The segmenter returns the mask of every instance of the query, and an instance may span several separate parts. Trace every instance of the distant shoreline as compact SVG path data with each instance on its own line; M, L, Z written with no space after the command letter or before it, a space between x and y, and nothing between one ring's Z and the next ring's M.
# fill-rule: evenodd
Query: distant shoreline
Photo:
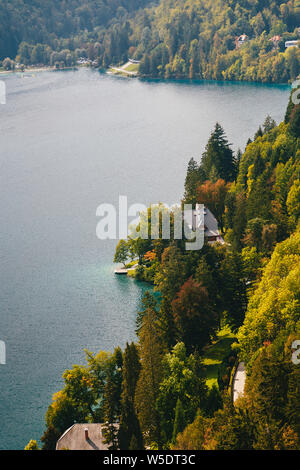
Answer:
M58 68L49 66L44 66L46 67L32 67L26 68L23 70L20 69L10 70L5 71L5 70L0 71L0 75L14 74L21 73L30 73L39 72L56 71L75 70L79 69L78 68L77 66L71 67Z
M23 71L19 70L8 71L0 70L0 77L7 75L29 73L34 73L58 71L65 71L72 70L77 71L80 69L88 69L99 72L106 73L107 75L124 78L138 78L143 81L151 81L155 82L160 81L174 83L183 83L181 82L197 83L228 84L258 85L262 85L278 87L290 87L292 83L286 82L269 82L251 81L241 80L237 81L233 80L228 80L196 79L190 79L187 77L175 78L173 77L168 79L164 78L141 75L137 73L131 73L121 68L109 67L106 69L76 65L74 66L59 68L49 66L41 67L33 67L25 68Z

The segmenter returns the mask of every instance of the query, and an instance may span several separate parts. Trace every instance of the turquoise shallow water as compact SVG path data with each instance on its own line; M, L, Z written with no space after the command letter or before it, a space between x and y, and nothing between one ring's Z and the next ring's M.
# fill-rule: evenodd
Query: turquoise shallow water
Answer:
M142 294L148 287L126 278L114 277L112 261L116 241L101 241L96 238L96 208L101 202L117 203L119 194L128 196L129 204L155 202L176 203L182 195L187 161L192 156L199 159L212 128L217 120L224 126L230 141L242 148L269 112L279 122L283 117L289 94L289 87L237 84L142 81L120 79L85 70L74 72L46 73L6 76L7 105L0 107L0 211L1 215L0 250L0 339L7 343L7 364L0 367L0 449L22 449L31 438L39 439L44 429L44 415L53 393L61 388L64 369L84 361L84 347L95 352L100 349L108 350L134 339L135 316Z

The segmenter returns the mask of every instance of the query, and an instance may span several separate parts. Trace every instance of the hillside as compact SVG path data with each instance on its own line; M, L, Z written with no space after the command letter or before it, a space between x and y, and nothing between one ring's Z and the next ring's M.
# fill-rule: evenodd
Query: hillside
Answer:
M106 68L112 64L118 65L127 61L128 57L141 60L140 73L144 77L232 80L285 83L296 78L300 71L300 50L295 47L286 49L285 41L300 39L300 0L242 0L238 2L230 0L158 0L152 2L148 0L103 0L99 2L94 0L45 1L0 0L0 60L8 57L24 64L74 65L82 57L93 61L95 66Z
M143 7L148 4L149 0L83 0L0 0L0 60L6 57L15 58L20 44L25 42L31 45L42 44L50 46L53 51L60 47L59 39L70 39L87 32L85 38L89 37L89 33L93 33L90 38L97 37L97 29L107 26L112 19L118 20L128 13Z
M195 1L169 0L162 0L157 8L149 16L149 27L145 26L142 43L138 45L138 53L144 53L140 69L142 74L163 77L183 77L220 80L239 80L269 82L285 82L296 77L299 72L299 52L294 49L285 52L285 40L300 38L298 29L300 22L300 1L246 0L236 2L229 0L199 0Z

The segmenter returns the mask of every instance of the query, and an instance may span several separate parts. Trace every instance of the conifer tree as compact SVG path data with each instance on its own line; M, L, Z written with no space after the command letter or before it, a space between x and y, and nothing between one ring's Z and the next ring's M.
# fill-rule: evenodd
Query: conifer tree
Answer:
M294 137L299 138L300 136L300 105L295 105L291 112L289 124L289 130L290 132Z
M129 397L124 397L122 401L122 409L120 422L120 426L118 435L119 447L120 450L130 450L130 445L132 442L133 436L134 438L135 446L138 448L134 450L143 450L143 439L138 419L135 412L133 403L127 398Z
M168 349L174 346L176 342L176 328L173 315L172 302L186 278L186 263L184 257L178 248L173 244L164 250L161 263L158 269L155 279L156 288L160 293L162 297L160 312L160 323L162 331L162 339L165 345Z
M154 303L150 298L151 295L148 292L148 307L144 312L139 331L139 349L141 364L142 367L136 389L135 400L135 408L141 427L144 436L147 444L156 443L160 449L161 444L159 416L156 407L156 400L159 390L159 386L162 379L162 358L163 354L162 343L160 336L161 332L158 322L158 315L154 307Z
M276 123L274 119L272 119L270 115L268 115L265 120L263 126L263 130L264 134L270 131L274 128L276 127Z
M219 123L216 123L215 128L210 137L202 157L201 166L205 173L207 180L213 169L214 178L220 178L226 181L232 181L235 177L236 169L233 152L227 139L224 130Z
M133 436L134 435L140 449L143 449L143 440L138 419L135 412L134 400L137 382L139 377L141 366L137 349L134 343L129 344L127 343L124 354L123 367L122 395L121 400L121 412L119 432L118 434L119 446L120 450L128 450Z
M255 141L258 137L262 137L263 135L263 131L260 125L257 131L254 136L254 139Z
M103 428L104 432L103 433L105 437L105 442L108 446L109 450L116 450L118 447L118 433L117 429L115 425L117 419L116 412L116 387L111 377L109 377L106 384L104 398L105 402L104 407L105 420L105 424Z
M197 186L202 183L207 179L203 169L197 163L192 157L188 164L187 172L185 181L185 185L184 200L185 204L190 204L195 205L197 201L197 193L196 195Z
M288 365L278 358L274 347L271 345L264 347L254 363L251 375L247 381L245 390L250 401L255 421L260 422L264 422L268 425L275 421L279 423L284 420L287 391L287 371Z
M156 309L157 307L157 302L153 294L152 294L148 291L146 291L142 300L142 310L137 313L136 326L136 332L138 336L143 325L143 321L145 316L147 315L149 311L152 311L155 317L157 317Z
M176 441L177 435L182 432L185 428L187 424L185 420L184 411L181 400L178 398L176 405L175 412L175 417L173 431L173 438L172 440L174 444Z

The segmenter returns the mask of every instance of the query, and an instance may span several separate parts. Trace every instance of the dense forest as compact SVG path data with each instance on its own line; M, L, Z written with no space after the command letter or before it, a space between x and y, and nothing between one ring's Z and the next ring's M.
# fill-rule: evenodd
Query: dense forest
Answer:
M300 39L300 0L207 0L159 0L152 2L148 0L104 0L100 1L90 0L46 1L0 0L0 59L10 58L12 60L4 62L5 68L13 68L15 62L27 65L41 64L63 66L74 66L79 58L87 58L98 68L106 68L111 64L121 64L129 57L140 61L140 75L161 78L178 78L272 82L285 82L296 79L300 71L300 51L298 47L285 48L285 41Z
M225 243L205 244L200 251L186 251L182 240L170 239L144 240L138 237L120 241L116 249L115 260L129 265L138 261L135 276L152 284L155 290L146 292L136 323L137 343L128 344L123 352L119 347L112 353L100 352L95 355L87 351L87 366L75 366L64 373L64 388L55 395L46 415L46 430L42 438L43 449L54 449L57 440L66 429L76 422L106 422L105 436L111 449L190 449L194 450L275 449L300 449L300 408L299 404L300 366L292 361L292 342L300 337L300 229L300 107L290 100L284 122L278 125L268 116L253 138L248 141L245 151L233 153L220 124L216 124L199 163L192 158L188 165L183 202L205 204L217 217ZM232 404L232 379L236 364L242 360L246 363L247 377L244 395ZM215 371L208 359L222 354ZM148 224L150 211L144 219Z
M164 77L183 77L220 80L240 80L270 82L284 82L297 76L299 72L299 52L296 48L285 52L285 40L300 38L298 29L300 22L300 2L296 0L287 2L268 0L242 0L238 2L230 0L199 0L195 1L169 0L162 0L152 15L149 15L149 31L145 28L143 32L143 40L138 47L138 52L143 51L142 63L140 68L141 74Z
M0 60L6 57L15 58L20 44L27 43L30 49L37 45L42 46L43 50L60 52L61 50L68 49L73 52L77 45L84 47L88 44L92 44L92 40L98 38L100 29L108 25L112 19L118 24L131 12L150 4L149 0L42 0L0 0ZM38 62L47 64L50 56L44 51L44 55L25 56L24 58L34 64ZM21 60L23 58L21 48Z

